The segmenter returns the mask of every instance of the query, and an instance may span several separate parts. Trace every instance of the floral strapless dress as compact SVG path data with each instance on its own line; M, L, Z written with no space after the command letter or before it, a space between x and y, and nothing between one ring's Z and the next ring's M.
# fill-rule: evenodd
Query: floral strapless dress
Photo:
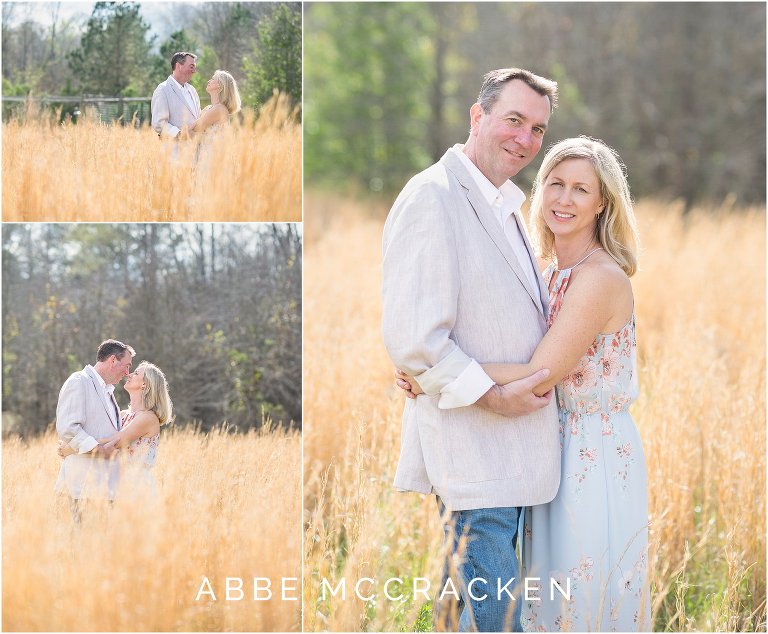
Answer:
M648 513L647 508L647 475L641 440L628 409L638 394L636 360L635 316L617 333L599 335L571 373L556 388L560 425L562 474L558 494L551 503L527 508L523 542L523 575L536 590L528 594L540 600L524 600L522 613L522 628L527 631L627 631L648 630L650 625L650 596L647 578ZM547 284L551 282L549 326L557 318L573 269L557 270L551 266L543 273ZM570 600L565 598L569 582Z

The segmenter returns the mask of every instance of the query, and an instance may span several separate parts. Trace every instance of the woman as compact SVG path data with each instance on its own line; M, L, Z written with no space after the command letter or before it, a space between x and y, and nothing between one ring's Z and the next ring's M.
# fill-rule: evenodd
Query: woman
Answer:
M146 361L142 361L133 373L128 376L124 386L130 397L130 404L128 409L121 412L121 430L110 437L97 440L106 448L117 448L128 466L135 467L139 477L154 487L154 481L149 470L155 464L159 443L160 427L172 419L172 404L168 391L167 381L162 371L154 365ZM59 442L59 456L65 457L75 452L69 445Z
M561 140L548 151L535 181L531 209L533 236L543 257L554 261L544 272L550 295L549 330L527 364L483 364L483 368L497 384L504 384L549 367L551 375L533 391L540 396L556 385L560 423L562 475L558 494L551 503L533 507L526 514L523 549L523 573L526 578L540 577L539 600L526 601L522 620L525 630L647 630L650 610L647 580L647 476L640 437L627 409L638 395L633 294L629 278L636 272L637 234L627 180L619 156L602 142L583 137ZM418 384L406 376L398 385L419 394ZM551 595L551 579L567 592L570 584L570 601L555 588Z
M206 133L213 133L229 122L229 116L237 113L241 107L241 100L237 84L234 78L229 72L217 69L206 85L206 92L210 95L211 104L202 110L201 116L185 130L191 136L201 136Z

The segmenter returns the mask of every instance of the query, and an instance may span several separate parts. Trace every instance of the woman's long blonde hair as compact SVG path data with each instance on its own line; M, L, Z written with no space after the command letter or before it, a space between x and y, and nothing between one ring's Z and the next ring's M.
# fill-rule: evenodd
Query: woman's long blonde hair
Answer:
M617 153L603 142L586 136L580 136L559 141L549 149L538 172L533 188L530 216L533 242L541 257L550 260L555 258L554 235L545 222L543 206L543 186L551 171L560 163L569 159L586 159L592 164L599 181L603 210L597 218L596 239L630 277L637 271L638 261L639 239L625 167Z
M235 78L229 72L222 70L215 70L213 77L221 84L221 91L219 96L219 100L227 109L230 115L238 112L241 108L241 99Z
M161 426L172 419L172 402L169 395L167 381L165 375L158 367L151 363L143 360L136 369L144 369L144 387L142 393L142 405L144 409L153 411L158 418Z

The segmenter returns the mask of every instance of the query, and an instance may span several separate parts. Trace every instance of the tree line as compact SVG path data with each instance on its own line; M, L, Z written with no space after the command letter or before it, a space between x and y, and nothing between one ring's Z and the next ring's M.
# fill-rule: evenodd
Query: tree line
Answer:
M764 203L766 164L766 7L764 3L312 3L305 14L305 176L315 186L392 195L415 173L438 159L450 145L467 140L469 106L475 101L485 71L517 65L556 80L560 88L560 106L551 119L544 146L566 137L585 134L602 139L618 150L627 166L634 195L680 198L688 205L734 199L741 204ZM529 188L544 152L521 174L520 185Z
M27 14L29 3L4 2L2 8L2 67L4 95L42 95L75 96L85 94L122 97L146 97L171 73L170 60L174 52L185 50L198 54L198 72L190 82L203 97L205 84L217 68L231 71L240 86L244 105L258 108L272 96L274 90L289 94L295 103L301 103L301 5L297 2L215 2L174 6L172 14L179 27L162 43L149 34L150 26L143 17L140 4L132 2L96 2L86 25L60 18L61 3L44 3L50 13L50 25L45 27Z
M178 424L198 423L204 430L226 422L242 430L261 426L264 414L283 425L301 424L301 236L296 225L154 224L4 224L2 231L3 414L5 431L26 434L43 432L54 420L58 391L69 374L94 361L99 342L112 337L132 345L137 353L134 364L145 358L166 372ZM122 407L127 406L127 396L119 387L115 393Z

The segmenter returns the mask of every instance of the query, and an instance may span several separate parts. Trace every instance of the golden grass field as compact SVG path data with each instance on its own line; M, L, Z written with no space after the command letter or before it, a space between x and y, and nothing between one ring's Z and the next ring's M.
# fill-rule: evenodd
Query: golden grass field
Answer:
M287 96L272 97L255 120L252 111L245 112L242 124L234 124L216 132L198 154L196 142L159 141L156 134L147 126L137 129L85 119L76 124L56 124L28 113L24 120L13 120L2 125L2 220L6 222L27 222L108 221L112 222L179 221L301 221L302 189L302 134L296 110L291 109Z
M296 578L292 595L300 599L301 587L301 443L300 434L279 432L230 435L219 431L203 434L188 430L163 430L155 472L159 492L155 500L136 492L120 495L111 510L101 506L85 510L80 528L73 528L67 501L52 492L60 464L53 432L27 442L15 437L3 441L3 631L300 631L300 601L280 600L281 577ZM272 578L273 600L253 602L253 577ZM225 577L243 578L244 600L225 601ZM217 601L206 595L195 601L204 576L208 576Z
M631 410L642 437L649 473L651 525L651 578L655 629L675 631L766 631L765 458L765 210L695 210L684 218L679 205L642 200L636 208L643 244L640 272L633 278L636 306L641 396ZM345 576L349 590L359 578L403 578L406 591L415 576L427 577L438 588L441 529L433 498L395 492L391 485L398 457L403 396L393 385L393 371L380 338L380 243L386 205L352 202L311 193L306 198L304 369L305 551L304 627L308 631L402 631L431 629L429 607L424 600L386 601L379 586L376 603L322 599L319 592L321 577L335 583Z

